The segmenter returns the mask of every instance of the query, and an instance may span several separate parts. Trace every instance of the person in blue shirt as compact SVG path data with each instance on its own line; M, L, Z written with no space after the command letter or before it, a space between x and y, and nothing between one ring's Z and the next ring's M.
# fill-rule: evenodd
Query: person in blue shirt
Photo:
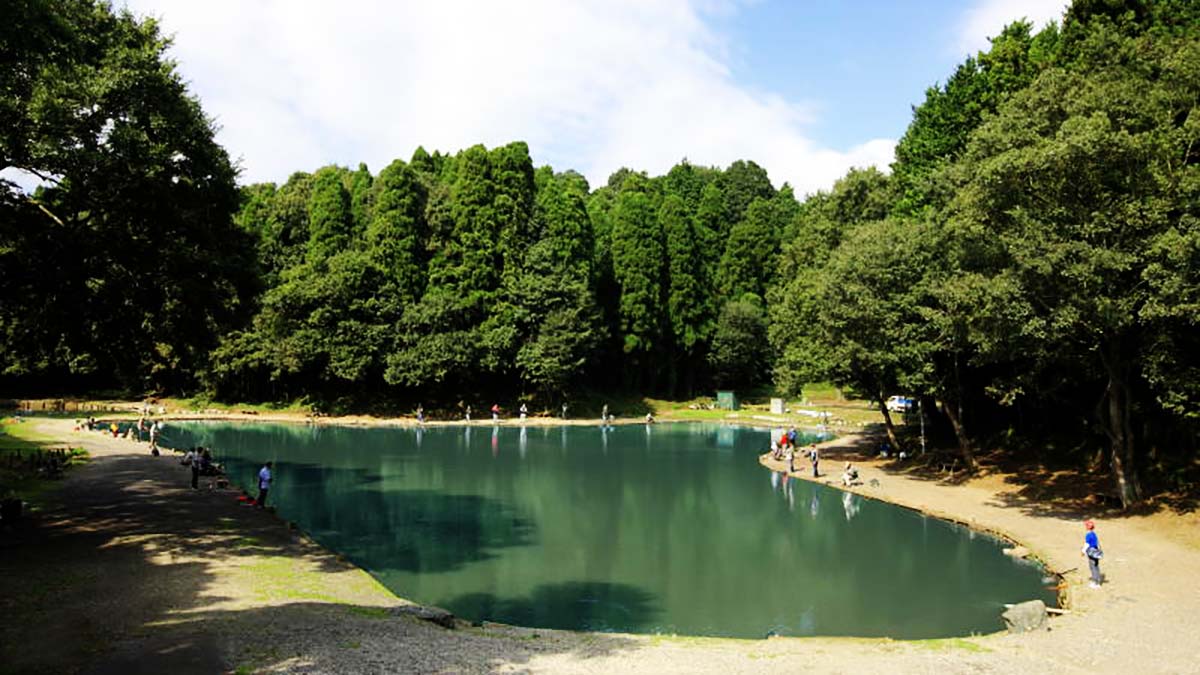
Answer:
M260 508L265 507L265 503L271 486L273 462L267 461L260 470L258 475L259 489L259 494L255 505Z
M1088 561L1091 578L1090 588L1099 588L1101 583L1101 577L1099 567L1100 560L1103 554L1099 544L1098 537L1095 531L1095 523L1091 520L1085 520L1084 525L1086 530L1085 539L1085 544L1082 552Z

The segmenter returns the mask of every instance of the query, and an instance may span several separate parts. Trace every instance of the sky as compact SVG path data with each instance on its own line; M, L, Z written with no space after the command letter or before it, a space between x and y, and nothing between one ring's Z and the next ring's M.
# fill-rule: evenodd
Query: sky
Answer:
M478 143L491 147L517 140L527 141L535 164L579 171L596 187L622 166L658 175L685 158L693 164L723 166L745 158L764 166L777 187L788 181L800 195L827 189L852 166L885 168L926 88L945 79L966 56L984 48L1006 23L1024 17L1039 27L1061 17L1066 0L542 0L342 0L114 0L139 15L156 17L175 43L170 52L190 89L221 128L217 137L241 167L240 182L283 181L294 171L364 162L376 173L395 158L408 159L418 146L450 153Z

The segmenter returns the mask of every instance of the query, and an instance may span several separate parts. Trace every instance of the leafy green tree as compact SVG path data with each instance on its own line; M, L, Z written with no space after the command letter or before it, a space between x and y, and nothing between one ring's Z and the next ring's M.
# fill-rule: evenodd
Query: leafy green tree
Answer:
M650 196L646 192L643 179L626 181L617 199L612 216L611 244L614 278L620 290L619 309L619 329L624 351L638 366L649 367L650 356L662 343L666 317L663 287L665 254L662 234Z
M1058 34L1057 26L1050 25L1034 37L1029 22L1016 21L991 40L990 50L967 58L943 86L930 87L922 104L914 108L912 122L897 145L893 174L901 197L896 207L898 213L912 215L943 206L950 197L949 186L939 179L941 170L961 155L971 132L977 128L986 115L994 112L1009 96L1027 86L1041 69L1049 64L1055 56Z
M746 211L746 218L735 225L730 234L716 274L716 284L723 296L735 298L748 293L764 298L769 283L773 278L779 244L785 225L782 220L785 216L772 201L757 198Z
M384 378L388 383L416 387L439 385L452 386L469 384L472 378L491 369L484 362L488 351L480 328L488 318L487 308L496 300L503 268L499 248L500 226L494 209L495 187L491 179L491 162L487 149L480 145L464 150L442 166L441 173L445 182L434 184L429 194L425 216L429 227L427 277L424 294L419 301L405 309L395 349L388 355Z
M0 169L15 168L40 178L46 186L32 195L0 180L0 221L44 229L34 236L13 235L13 228L0 228L0 276L26 294L17 305L5 288L0 334L17 340L43 330L62 335L47 342L56 350L26 360L15 344L0 345L0 372L55 378L58 387L85 385L178 390L192 385L219 333L244 318L255 283L251 241L232 219L239 205L234 166L215 140L213 127L165 55L168 44L153 20L138 20L127 12L114 13L108 3L23 0L6 6L0 34L0 112ZM37 279L28 278L25 263L40 260L48 262ZM28 323L67 320L37 327Z
M533 213L535 198L534 172L527 145L521 141L490 150L491 180L494 185L494 215L497 220L498 249L504 269L514 271L519 268L519 262L535 238Z
M591 222L585 206L586 182L576 173L555 175L548 170L540 173L534 224L537 241L525 253L517 274L511 275L507 296L519 329L519 346L515 359L524 382L542 393L547 400L559 397L570 388L571 380L581 373L605 336L590 284L592 277L592 239Z
M712 294L694 223L688 216L684 200L677 196L670 195L664 199L658 215L660 226L665 234L669 279L667 310L677 357L673 363L672 378L682 368L686 379L684 390L690 393L699 361L715 327L711 303Z
M703 187L696 210L694 220L700 256L705 268L711 271L709 276L713 276L722 256L731 226L725 221L724 195L714 180Z
M427 192L416 171L400 160L396 160L383 170L374 182L371 200L373 204L373 217L366 231L367 248L373 261L383 272L387 281L387 294L391 295L403 306L417 301L424 290L426 277L424 266L425 243L428 237L425 215Z
M381 368L381 354L391 325L387 313L380 311L380 300L373 292L384 284L381 272L362 251L351 250L334 255L314 265L305 264L286 271L282 284L266 294L258 325L271 341L272 362L278 377L331 383L337 386L365 383L371 374Z
M717 386L724 388L753 388L765 380L770 365L770 352L764 349L767 335L765 313L760 299L752 294L740 299L726 302L721 309L708 358Z
M824 358L809 361L808 381L831 381L876 403L885 420L885 425L894 447L900 447L885 401L892 392L913 390L913 385L923 384L920 376L929 365L933 345L921 310L928 269L939 267L927 226L878 221L857 226L834 252L808 290L816 295L817 301L800 306L814 312L801 318L803 323L792 341L796 350L810 349ZM967 445L966 458L969 464L974 462Z
M739 160L732 163L717 179L717 183L725 199L725 217L723 221L724 228L720 233L723 237L729 234L729 227L743 220L746 216L746 211L756 199L769 200L775 195L775 190L770 181L767 172L753 161Z
M538 238L550 241L552 245L553 257L558 265L571 268L587 283L593 276L593 254L595 246L593 231L585 200L587 196L586 182L580 183L581 177L576 174L568 173L550 177L545 186L538 191L536 202L537 221L541 228Z
M349 194L350 200L353 229L357 234L366 230L372 219L372 212L374 193L372 189L373 177L365 163L360 163L357 169L346 176L346 188Z
M672 167L663 179L666 194L678 196L683 202L689 216L694 215L699 207L704 188L714 184L720 172L716 169L693 166L686 158Z
M315 263L350 248L355 239L355 233L349 192L345 187L342 170L337 167L329 166L314 173L312 188L307 207L308 213L309 235L307 250L307 262Z
M573 378L582 372L603 336L598 313L589 286L585 268L559 257L563 243L552 236L539 241L529 249L520 275L514 279L513 296L516 300L523 336L515 360L524 382L540 391L547 400L557 397L569 389Z
M1169 319L1157 294L1167 289L1157 272L1172 264L1168 251L1194 232L1195 162L1189 159L1200 136L1197 111L1200 53L1195 40L1151 39L1126 44L1102 23L1079 48L1090 60L1070 70L1050 69L978 129L961 166L965 180L956 206L965 228L973 228L975 247L988 253L987 261L1001 260L992 273L999 279L1011 279L1032 316L1022 335L1029 349L1038 350L1054 363L1072 360L1093 361L1102 371L1103 419L1110 442L1110 461L1123 504L1130 505L1142 499L1133 418L1143 380L1170 363L1157 360L1148 370L1138 347L1148 343L1151 329L1190 329Z
M269 288L278 284L283 271L304 262L309 238L308 205L312 190L313 174L298 172L291 175L286 183L274 190L267 207L265 219L255 223L255 213L244 211L245 221L243 227L257 231L257 256L262 269L264 285Z

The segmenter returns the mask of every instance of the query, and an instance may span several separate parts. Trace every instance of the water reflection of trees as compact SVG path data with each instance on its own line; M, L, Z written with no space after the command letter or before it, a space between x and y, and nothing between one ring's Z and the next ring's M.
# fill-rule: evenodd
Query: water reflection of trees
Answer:
M459 596L444 604L457 615L470 619L486 619L530 627L552 627L576 630L645 632L652 630L660 612L653 594L634 586L616 583L586 582L568 582L538 585L528 596L507 598L488 593L470 593Z
M731 440L703 427L663 424L653 430L653 443L647 444L644 426L522 429L517 426L481 429L473 436L462 428L428 428L418 453L413 430L324 429L318 442L274 431L235 434L212 445L238 444L247 457L276 459L279 497L290 500L282 512L320 540L373 571L403 596L524 624L534 601L569 603L571 584L621 582L652 596L673 630L759 636L773 628L784 634L841 634L931 637L999 629L998 611L984 605L990 597L1039 597L1036 573L1025 587L997 548L907 511L855 497L849 500L807 480L775 481L775 493L755 460L766 446L766 432L736 429ZM616 621L617 613L586 620ZM495 566L470 563L500 557ZM642 630L631 622L620 630Z
M423 573L453 571L466 564L494 557L501 548L527 545L535 539L536 527L531 520L518 516L511 506L501 501L476 495L446 494L432 490L397 490L384 487L380 478L363 471L284 463L277 464L278 475L294 475L295 479L286 496L288 514L325 543L372 570Z

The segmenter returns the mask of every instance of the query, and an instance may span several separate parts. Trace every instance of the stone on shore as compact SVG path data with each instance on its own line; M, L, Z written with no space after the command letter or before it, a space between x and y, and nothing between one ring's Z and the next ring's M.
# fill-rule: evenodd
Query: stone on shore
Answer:
M1039 599L1016 604L1007 609L1002 615L1009 633L1018 634L1048 628L1046 607L1043 601Z
M438 607L417 605L404 605L392 608L390 612L395 616L404 615L412 616L450 629L456 628L456 617L449 611Z

